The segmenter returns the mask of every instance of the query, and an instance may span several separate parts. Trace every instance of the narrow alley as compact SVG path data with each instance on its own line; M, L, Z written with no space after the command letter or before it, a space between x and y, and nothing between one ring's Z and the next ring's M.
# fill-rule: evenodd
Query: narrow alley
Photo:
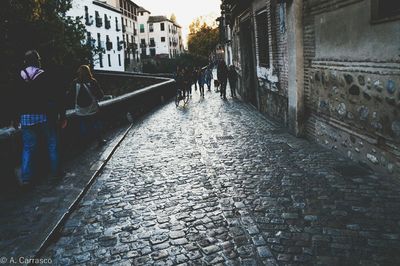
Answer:
M55 265L95 265L111 263L117 265L278 265L288 264L339 265L400 265L400 186L395 178L372 172L331 151L303 139L296 138L241 101L230 98L225 102L214 91L206 93L202 100L196 92L187 107L176 107L172 102L154 111L132 129L63 229L59 240L48 249L44 257L51 257Z

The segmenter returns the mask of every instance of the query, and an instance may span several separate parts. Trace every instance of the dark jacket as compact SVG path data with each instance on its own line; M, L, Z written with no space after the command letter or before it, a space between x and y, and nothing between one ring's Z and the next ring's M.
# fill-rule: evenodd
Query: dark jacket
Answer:
M234 67L230 67L228 71L228 77L230 84L236 84L237 78L237 73Z
M46 114L51 119L55 118L65 119L65 93L62 86L56 82L56 79L51 77L48 72L41 70L39 74L35 75L30 73L30 71L21 71L20 75L15 86L14 103L15 101L15 114L16 118L23 114Z
M222 63L220 63L217 68L217 76L218 80L222 83L226 83L227 81L228 70L226 64Z

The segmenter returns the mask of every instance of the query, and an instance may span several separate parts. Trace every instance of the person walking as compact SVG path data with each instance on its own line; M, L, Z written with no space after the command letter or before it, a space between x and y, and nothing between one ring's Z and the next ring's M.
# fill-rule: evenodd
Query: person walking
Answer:
M227 82L228 70L226 65L224 61L222 60L221 60L218 65L217 72L217 77L219 81L220 85L220 95L225 101L226 99L226 90Z
M200 69L198 71L198 80L200 96L203 97L204 97L204 91L205 79L204 70Z
M197 83L193 81L193 70L188 67L185 67L184 75L185 85L185 89L187 93L190 98L192 97L192 88L193 82L195 83Z
M205 83L207 84L208 90L209 91L211 91L211 82L213 78L212 69L210 65L206 70L205 73Z
M89 139L95 138L99 145L104 145L107 141L102 139L102 126L99 117L99 112L100 110L98 101L103 98L104 94L97 81L94 77L88 65L82 65L78 68L76 80L75 78L69 92L70 98L73 99L75 107L75 113L79 118L80 131L82 140L87 143Z
M236 91L237 77L238 75L235 69L235 67L234 65L230 65L228 72L228 78L231 92L231 96L232 98L236 98Z
M61 90L62 88L56 84L52 84L52 80L48 73L41 68L41 59L39 53L33 49L25 53L24 61L25 67L20 73L20 79L16 91L16 114L20 123L22 132L22 152L21 175L19 182L21 186L25 187L30 186L35 173L34 168L35 155L40 138L44 137L46 141L50 164L50 173L52 178L58 178L62 175L60 169L59 155L58 124L62 128L66 128L67 122L65 112L65 95Z

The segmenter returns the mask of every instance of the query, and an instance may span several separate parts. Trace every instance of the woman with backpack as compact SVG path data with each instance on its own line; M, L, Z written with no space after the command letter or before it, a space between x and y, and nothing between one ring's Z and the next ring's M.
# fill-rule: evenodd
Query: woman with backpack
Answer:
M73 82L70 93L70 97L74 100L75 113L79 118L81 136L83 140L88 140L93 138L93 137L97 139L99 145L105 144L106 141L102 139L101 128L101 124L99 118L99 105L98 101L103 98L104 94L92 73L88 65L81 65L78 69L76 78Z

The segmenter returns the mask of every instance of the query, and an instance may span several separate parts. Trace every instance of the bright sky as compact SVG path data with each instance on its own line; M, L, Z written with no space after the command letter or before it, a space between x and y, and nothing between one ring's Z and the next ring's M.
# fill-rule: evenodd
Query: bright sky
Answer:
M182 30L183 38L186 45L187 37L189 31L189 26L192 21L196 18L201 16L211 18L214 20L219 16L220 12L220 8L221 0L154 0L133 0L133 2L143 7L147 10L151 12L151 15L165 15L169 18L173 12L176 15L177 23L182 26Z

